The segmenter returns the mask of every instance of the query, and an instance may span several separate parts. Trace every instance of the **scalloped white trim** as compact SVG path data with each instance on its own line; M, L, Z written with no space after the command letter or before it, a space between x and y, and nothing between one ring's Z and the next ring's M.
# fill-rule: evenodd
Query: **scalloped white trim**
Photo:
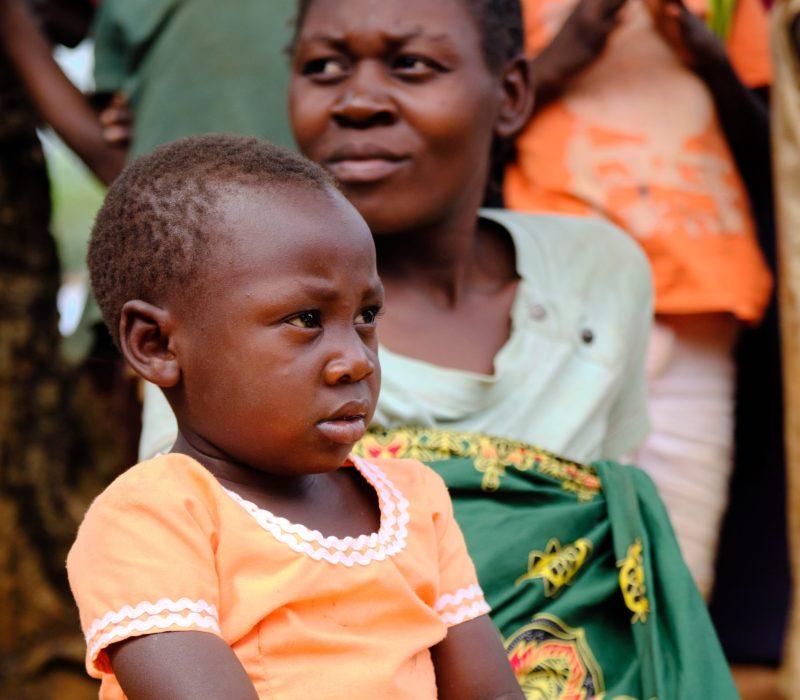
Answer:
M446 608L451 606L458 605L465 600L471 601L476 599L483 600L484 594L479 584L475 584L458 590L454 593L445 593L438 598L434 606L435 612L441 612Z
M90 657L94 663L100 651L113 642L122 640L136 633L146 632L156 629L165 629L169 627L198 628L220 632L216 607L203 600L194 601L187 598L182 598L176 601L164 598L154 603L144 601L134 606L125 606L117 611L112 611L93 621L85 635ZM117 624L126 620L130 620L125 624Z
M100 632L111 624L118 624L127 619L134 619L142 617L145 613L150 616L158 615L167 611L174 613L204 613L218 620L218 613L216 607L202 599L194 600L184 597L177 600L163 598L154 603L147 601L143 601L134 606L127 605L116 611L110 611L102 617L94 620L85 634L87 644Z
M446 613L440 614L440 619L449 627L473 619L490 612L490 607L485 600L475 602L471 605L463 606L459 608L453 613Z
M353 455L352 463L376 491L378 497L381 523L378 532L356 537L339 538L332 536L327 537L318 531L290 521L261 508L230 490L224 489L229 496L255 519L257 523L277 540L285 544L295 551L318 561L322 560L351 567L356 564L365 565L393 556L405 548L408 534L409 502L377 466Z

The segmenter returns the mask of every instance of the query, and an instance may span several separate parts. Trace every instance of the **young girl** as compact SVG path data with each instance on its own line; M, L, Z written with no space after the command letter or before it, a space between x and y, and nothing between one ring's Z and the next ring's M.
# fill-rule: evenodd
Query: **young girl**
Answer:
M521 698L496 633L441 479L417 462L371 462L346 456L372 417L380 383L375 323L384 299L371 237L363 220L319 168L288 152L247 137L208 136L174 142L133 163L111 187L94 229L88 254L93 288L112 334L133 369L164 390L178 421L179 435L171 453L137 465L114 482L89 509L68 559L68 571L86 637L88 673L102 679L101 698L364 698Z

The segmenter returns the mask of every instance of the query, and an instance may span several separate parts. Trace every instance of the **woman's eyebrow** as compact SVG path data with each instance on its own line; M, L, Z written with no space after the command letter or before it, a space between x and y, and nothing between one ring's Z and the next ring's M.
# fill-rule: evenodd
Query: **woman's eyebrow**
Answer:
M416 39L423 39L450 44L452 40L447 33L427 34L423 26L419 26L407 31L380 31L381 39L393 47L398 46ZM338 31L325 31L323 32L316 32L304 37L297 43L316 42L323 43L339 50L345 50L354 37L353 33Z

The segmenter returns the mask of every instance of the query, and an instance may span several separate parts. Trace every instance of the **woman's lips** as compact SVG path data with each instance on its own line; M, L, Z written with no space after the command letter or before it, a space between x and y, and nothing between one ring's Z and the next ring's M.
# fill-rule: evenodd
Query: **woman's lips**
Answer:
M370 157L368 158L357 158L341 159L327 162L327 166L330 171L340 182L354 184L375 182L388 178L408 163L408 158L394 158Z
M317 427L326 438L332 442L342 444L352 445L362 438L366 431L366 424L364 416L354 416L352 417L326 420L317 423Z

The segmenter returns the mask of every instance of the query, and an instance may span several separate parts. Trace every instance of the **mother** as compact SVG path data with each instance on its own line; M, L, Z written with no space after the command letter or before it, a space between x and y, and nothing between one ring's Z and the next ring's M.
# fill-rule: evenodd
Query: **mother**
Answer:
M703 604L686 570L655 489L638 470L603 463L592 470L528 446L530 441L581 461L617 457L635 446L647 430L643 401L642 363L651 310L649 277L641 254L610 227L587 219L522 215L479 208L487 184L492 146L520 129L530 108L519 2L508 0L306 0L300 3L290 98L293 129L302 151L331 170L373 230L388 304L381 325L383 388L373 432L360 446L366 455L414 456L429 462L445 479L518 678L530 697L591 697L607 692L610 697L736 697Z

